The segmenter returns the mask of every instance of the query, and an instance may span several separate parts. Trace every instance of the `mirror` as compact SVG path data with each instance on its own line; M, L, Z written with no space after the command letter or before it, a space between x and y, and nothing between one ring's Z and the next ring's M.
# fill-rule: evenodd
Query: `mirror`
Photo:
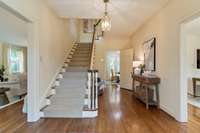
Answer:
M150 71L156 71L156 38L153 38L149 40L144 43L144 58L145 70Z

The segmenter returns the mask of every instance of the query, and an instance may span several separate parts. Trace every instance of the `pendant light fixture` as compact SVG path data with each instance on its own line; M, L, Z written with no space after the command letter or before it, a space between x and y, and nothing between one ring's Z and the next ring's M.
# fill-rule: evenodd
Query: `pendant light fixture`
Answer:
M104 16L102 20L101 26L103 31L110 31L111 29L111 20L108 14L108 4L109 0L104 0L105 5L105 9Z

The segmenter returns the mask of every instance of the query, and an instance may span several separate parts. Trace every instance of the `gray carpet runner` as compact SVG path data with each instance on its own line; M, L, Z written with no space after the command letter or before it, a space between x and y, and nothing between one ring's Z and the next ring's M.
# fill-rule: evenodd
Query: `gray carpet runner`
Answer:
M83 109L84 105L84 100L86 87L87 79L87 71L89 67L90 59L91 48L91 44L78 44L78 45L72 57L68 63L68 67L65 68L65 72L62 73L63 77L62 79L59 79L59 86L55 87L56 91L56 95L54 95L50 98L51 104L47 107L44 110L44 117L57 118L81 118L82 116Z

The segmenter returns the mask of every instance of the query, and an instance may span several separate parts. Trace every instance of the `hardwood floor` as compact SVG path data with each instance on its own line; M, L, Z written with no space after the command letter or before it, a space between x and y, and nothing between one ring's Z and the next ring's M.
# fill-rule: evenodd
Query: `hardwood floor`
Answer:
M130 91L122 90L118 89L114 87L109 87L104 94L100 99L100 106L99 117L96 119L42 119L36 123L26 123L26 115L21 113L22 103L19 103L0 111L0 133L188 133L200 133L200 110L192 106L189 106L189 120L188 124L182 124L175 121L174 119L163 112L158 110L155 108L150 108L150 110L146 110L145 105L141 103L133 98Z

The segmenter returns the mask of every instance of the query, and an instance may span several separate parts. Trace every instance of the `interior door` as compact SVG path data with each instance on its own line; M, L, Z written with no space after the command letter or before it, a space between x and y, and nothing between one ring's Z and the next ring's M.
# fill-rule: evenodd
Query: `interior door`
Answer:
M132 90L132 81L131 74L132 70L133 54L133 49L129 49L125 50L121 50L120 55L120 87L123 88L127 89Z

